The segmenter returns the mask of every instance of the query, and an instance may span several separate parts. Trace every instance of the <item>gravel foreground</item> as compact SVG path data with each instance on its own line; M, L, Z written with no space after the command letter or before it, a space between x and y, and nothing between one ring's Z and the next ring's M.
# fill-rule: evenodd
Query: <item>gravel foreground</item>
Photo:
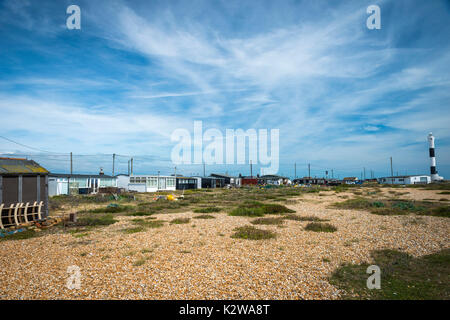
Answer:
M285 220L283 226L269 225L257 225L261 229L271 230L277 233L276 239L260 240L231 239L234 228L249 225L252 218L229 216L225 213L213 213L214 219L192 219L188 224L171 224L166 222L163 227L130 234L119 231L130 226L131 217L118 217L119 223L97 229L78 239L69 233L56 233L24 240L0 241L2 249L0 260L0 299L339 299L342 293L328 282L329 275L343 263L371 263L371 250L390 248L406 252L416 257L436 252L449 247L450 222L448 218L424 216L378 216L364 211L329 209L329 204L341 200L345 193L337 194L328 191L326 196L309 194L297 199L297 203L287 206L302 216L315 216L327 220L339 229L333 233L322 233L305 231L306 221ZM67 271L68 266L79 266L81 274L81 289L67 289L67 281L70 275ZM443 198L435 192L409 189L410 193L405 197L410 199ZM158 220L170 221L175 218L190 218L199 215L191 212L171 214L154 214Z

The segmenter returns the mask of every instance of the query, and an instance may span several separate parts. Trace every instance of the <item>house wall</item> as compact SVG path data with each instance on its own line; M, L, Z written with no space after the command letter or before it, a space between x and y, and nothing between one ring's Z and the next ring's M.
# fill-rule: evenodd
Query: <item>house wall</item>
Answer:
M141 175L139 176L131 176L129 186L128 184L128 189L133 191L142 192L170 191L176 191L176 184L175 177L161 176L145 176Z
M11 204L15 205L19 203L31 203L43 201L44 205L42 212L42 216L44 217L48 216L48 175L42 175L17 174L19 175L8 175L0 176L0 204L3 204L5 208L10 206Z

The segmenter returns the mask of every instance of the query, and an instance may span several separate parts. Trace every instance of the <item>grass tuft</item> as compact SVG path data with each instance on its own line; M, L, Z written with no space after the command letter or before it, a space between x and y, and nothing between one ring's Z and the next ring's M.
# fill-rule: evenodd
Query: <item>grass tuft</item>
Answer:
M328 223L313 222L306 225L305 230L317 232L333 232L337 231L337 228L334 226Z
M273 232L268 230L264 230L258 229L252 226L246 226L242 227L239 227L233 230L236 232L230 237L235 238L236 238L252 240L259 240L275 238L276 236L277 235Z

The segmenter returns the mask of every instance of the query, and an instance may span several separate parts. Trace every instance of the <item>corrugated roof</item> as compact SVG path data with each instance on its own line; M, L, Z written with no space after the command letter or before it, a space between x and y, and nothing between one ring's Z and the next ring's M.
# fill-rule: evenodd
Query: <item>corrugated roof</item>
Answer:
M4 158L0 157L0 174L29 174L27 173L36 174L47 174L50 172L44 168L34 161L32 160L13 158Z

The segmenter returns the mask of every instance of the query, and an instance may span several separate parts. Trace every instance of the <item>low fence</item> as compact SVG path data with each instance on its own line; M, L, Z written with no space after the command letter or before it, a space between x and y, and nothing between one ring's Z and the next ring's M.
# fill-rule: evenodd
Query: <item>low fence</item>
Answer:
M36 201L32 204L28 203L20 203L12 204L8 207L5 207L4 204L0 204L0 229L2 229L19 226L25 225L31 222L38 221L42 220L42 212L44 209L44 202L42 201L38 202Z

